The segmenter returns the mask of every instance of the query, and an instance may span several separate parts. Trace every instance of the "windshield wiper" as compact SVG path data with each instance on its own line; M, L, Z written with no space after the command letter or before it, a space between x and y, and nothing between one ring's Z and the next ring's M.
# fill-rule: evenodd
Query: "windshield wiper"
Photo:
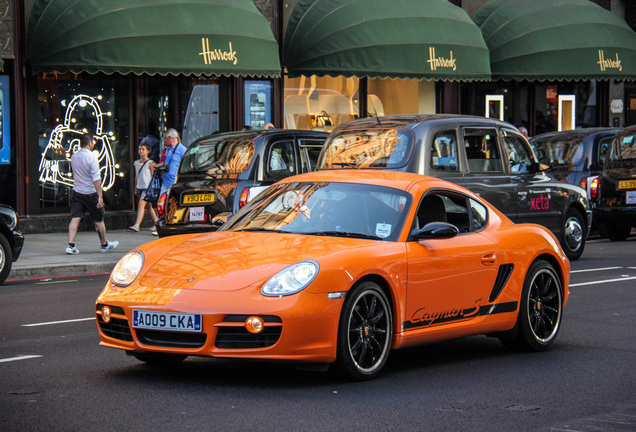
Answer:
M317 232L303 233L307 235L326 236L333 236L346 237L366 239L377 240L382 240L382 238L378 236L361 233L348 232L338 231L319 231Z
M264 232L283 233L289 233L286 231L271 229L269 229L261 227L249 227L251 228L240 229L234 230L236 231L257 232Z

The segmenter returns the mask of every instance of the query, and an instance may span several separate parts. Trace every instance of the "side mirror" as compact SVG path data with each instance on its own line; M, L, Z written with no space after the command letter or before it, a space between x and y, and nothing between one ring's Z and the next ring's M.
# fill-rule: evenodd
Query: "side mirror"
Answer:
M228 218L233 214L229 212L223 212L225 213L220 213L213 217L211 224L218 229L226 223Z
M538 166L539 171L545 171L551 168L553 163L554 162L550 159L548 158L544 158L540 159Z
M427 224L423 228L416 230L414 230L412 234L417 240L428 239L438 239L451 238L456 236L460 233L457 227L449 223L443 222L432 222Z

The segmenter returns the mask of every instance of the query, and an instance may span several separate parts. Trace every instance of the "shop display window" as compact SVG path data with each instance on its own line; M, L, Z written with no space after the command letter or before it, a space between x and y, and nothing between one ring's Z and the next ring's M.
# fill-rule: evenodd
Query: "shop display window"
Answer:
M96 77L85 77L81 79L76 75L68 74L70 76L43 76L38 79L38 150L35 154L38 160L38 184L40 199L40 208L56 212L66 212L70 204L70 193L74 182L70 164L71 156L79 150L79 137L84 134L92 134L96 143L94 151L99 160L105 203L112 209L129 208L131 204L130 185L132 178L130 145L129 104L128 81L122 80L100 79Z
M315 76L307 77L303 76L298 78L285 78L284 87L284 128L330 131L339 124L358 118L359 114L359 79L354 77L347 78L343 77L319 77Z
M368 80L367 111L367 117L371 117L387 115L416 114L432 114L436 112L435 97L435 83L432 81L409 79L385 79L375 78Z

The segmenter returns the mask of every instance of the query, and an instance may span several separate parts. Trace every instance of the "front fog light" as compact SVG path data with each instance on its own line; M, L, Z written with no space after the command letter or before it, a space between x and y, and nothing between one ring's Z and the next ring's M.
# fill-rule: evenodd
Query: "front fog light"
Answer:
M256 316L252 316L247 319L245 323L245 326L248 331L255 334L259 333L263 330L264 326L264 322L262 318Z
M109 323L111 319L111 311L110 307L106 306L105 305L102 309L102 318L105 323Z

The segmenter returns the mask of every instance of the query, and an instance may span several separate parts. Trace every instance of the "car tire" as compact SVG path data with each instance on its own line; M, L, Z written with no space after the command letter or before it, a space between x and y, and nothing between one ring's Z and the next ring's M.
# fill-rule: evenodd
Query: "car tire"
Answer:
M603 226L603 230L607 238L612 241L625 241L629 236L631 232L632 227L630 225L622 224L613 224L604 222L602 225Z
M141 361L148 364L162 366L174 365L180 363L188 357L187 355L178 354L162 353L138 352L128 354Z
M0 286L7 278L11 270L13 259L13 252L10 245L8 241L3 234L0 234Z
M368 380L376 377L382 370L388 358L391 346L393 327L391 306L386 295L376 283L367 281L360 284L352 289L348 294L344 304L340 319L338 334L336 367L339 373L344 376L358 380Z
M539 260L532 264L526 276L522 293L516 327L516 335L512 337L508 336L500 337L501 342L506 346L513 349L527 351L546 351L554 342L558 334L562 317L563 303L563 296L561 282L553 266L544 260Z
M566 256L572 261L579 259L582 254L585 247L586 233L586 225L579 211L571 208L567 211L563 230L561 244Z

